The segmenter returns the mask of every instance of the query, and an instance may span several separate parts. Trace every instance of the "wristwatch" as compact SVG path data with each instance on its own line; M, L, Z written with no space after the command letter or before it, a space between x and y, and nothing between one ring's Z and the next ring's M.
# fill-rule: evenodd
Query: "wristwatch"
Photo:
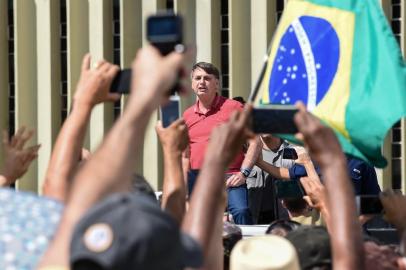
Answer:
M240 168L240 172L247 178L250 174L252 170L253 169L247 168Z

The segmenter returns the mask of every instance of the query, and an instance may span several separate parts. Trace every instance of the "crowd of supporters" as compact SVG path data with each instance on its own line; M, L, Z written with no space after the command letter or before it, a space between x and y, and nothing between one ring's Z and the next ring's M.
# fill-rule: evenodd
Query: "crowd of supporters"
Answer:
M392 190L380 192L372 166L344 154L333 131L308 112L303 104L296 104L299 110L294 119L298 130L296 137L303 142L304 147L297 147L269 134L254 135L249 127L252 106L248 104L232 112L227 119L212 129L194 184L193 193L189 195L184 160L190 144L188 123L181 117L165 129L159 121L155 129L163 150L164 165L162 198L158 200L148 182L133 169L143 145L145 133L151 116L158 107L168 102L169 92L180 74L188 74L187 61L191 58L189 53L172 53L163 58L154 47L147 46L139 51L132 65L133 79L126 109L96 150L90 154L82 147L93 108L100 103L117 101L121 96L110 92L110 85L120 68L103 60L92 67L90 55L84 57L80 77L74 97L72 109L57 138L48 167L41 196L8 188L23 175L37 155L40 145L25 146L34 132L21 127L13 136L3 135L5 162L0 168L0 269L158 269L233 269L406 269L405 247L406 211L406 197ZM386 245L369 235L364 226L375 217L368 215L358 215L355 194L379 194L385 213L385 220L397 229L399 243ZM231 189L247 184L249 211L253 223L270 224L263 236L245 237L228 212L224 215ZM305 192L302 198L277 198L274 189L275 180L296 181ZM254 146L250 168L243 169L240 175L225 179L237 157L245 147L246 153ZM294 160L282 160L283 148L295 147L298 157ZM197 83L198 91L204 92L208 89ZM188 85L183 85L182 93L187 93Z

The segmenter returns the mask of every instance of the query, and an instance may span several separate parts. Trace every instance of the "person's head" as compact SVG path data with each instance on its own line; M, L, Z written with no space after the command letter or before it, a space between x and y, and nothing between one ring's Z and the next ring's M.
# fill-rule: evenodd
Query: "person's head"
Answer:
M229 269L229 265L230 255L232 250L236 244L236 243L242 239L242 230L236 225L229 222L224 222L223 225L223 232L222 237L223 241L224 259L224 269Z
M308 205L306 201L302 198L283 198L281 202L283 207L287 209L290 213L301 214L305 212L308 208Z
M299 270L300 268L297 252L291 243L282 237L274 235L266 235L264 236L258 236L252 237L239 241L234 248L231 254L230 267L231 270L287 270Z
M324 227L320 226L306 226L304 225L290 232L286 235L286 239L290 241L293 245L297 251L300 263L301 269L306 270L332 269L332 261L330 239L329 235L327 231Z
M237 97L233 97L233 100L240 102L242 105L245 105L246 102L242 96L235 96Z
M132 183L132 191L137 194L141 193L149 196L152 198L156 199L155 193L153 188L151 186L143 176L138 174L134 174L133 176Z
M266 234L278 235L279 236L285 237L289 232L294 230L300 227L302 225L301 224L295 221L291 220L274 220L269 226L266 231Z
M125 269L182 269L187 266L197 268L202 266L203 261L201 249L196 241L189 236L181 232L176 222L168 214L161 210L160 206L144 193L136 194L128 192L114 194L92 207L81 219L77 225L72 237L70 251L71 269L75 270L88 269L102 270Z
M273 148L278 148L282 143L283 142L281 138L274 136L271 134L260 134L261 139L268 147Z
M195 93L198 97L208 96L209 97L213 97L219 91L220 83L220 75L219 71L213 64L205 62L198 62L193 66L191 75L192 83L192 88Z

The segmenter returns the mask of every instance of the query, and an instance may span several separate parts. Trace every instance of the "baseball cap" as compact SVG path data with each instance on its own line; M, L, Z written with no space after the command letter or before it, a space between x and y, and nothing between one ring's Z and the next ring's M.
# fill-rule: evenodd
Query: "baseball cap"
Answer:
M311 269L317 266L331 266L332 262L331 255L330 239L329 235L327 231L324 227L320 226L307 226L303 225L298 228L290 232L286 235L286 239L290 241L296 249L300 261L301 269Z
M71 241L71 269L87 269L91 265L91 269L147 269L151 270L158 269L182 269L186 267L200 267L203 262L201 249L197 242L186 234L181 232L177 224L168 214L161 210L156 201L144 194L124 193L126 194L114 194L93 207L81 220L76 227Z
M291 243L282 237L274 235L267 235L263 236L258 236L252 237L239 241L231 252L231 257L230 270L300 270L299 261L295 249Z

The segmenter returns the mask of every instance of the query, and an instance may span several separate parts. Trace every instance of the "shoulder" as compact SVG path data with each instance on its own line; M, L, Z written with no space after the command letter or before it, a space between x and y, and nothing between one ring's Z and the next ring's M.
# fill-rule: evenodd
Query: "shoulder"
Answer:
M194 109L195 105L193 105L191 106L185 110L183 114L183 118L186 119L190 117L190 116L194 114Z
M241 110L243 109L243 105L239 102L232 99L227 98L223 97L220 97L224 100L223 103L222 107L229 108L235 110Z

